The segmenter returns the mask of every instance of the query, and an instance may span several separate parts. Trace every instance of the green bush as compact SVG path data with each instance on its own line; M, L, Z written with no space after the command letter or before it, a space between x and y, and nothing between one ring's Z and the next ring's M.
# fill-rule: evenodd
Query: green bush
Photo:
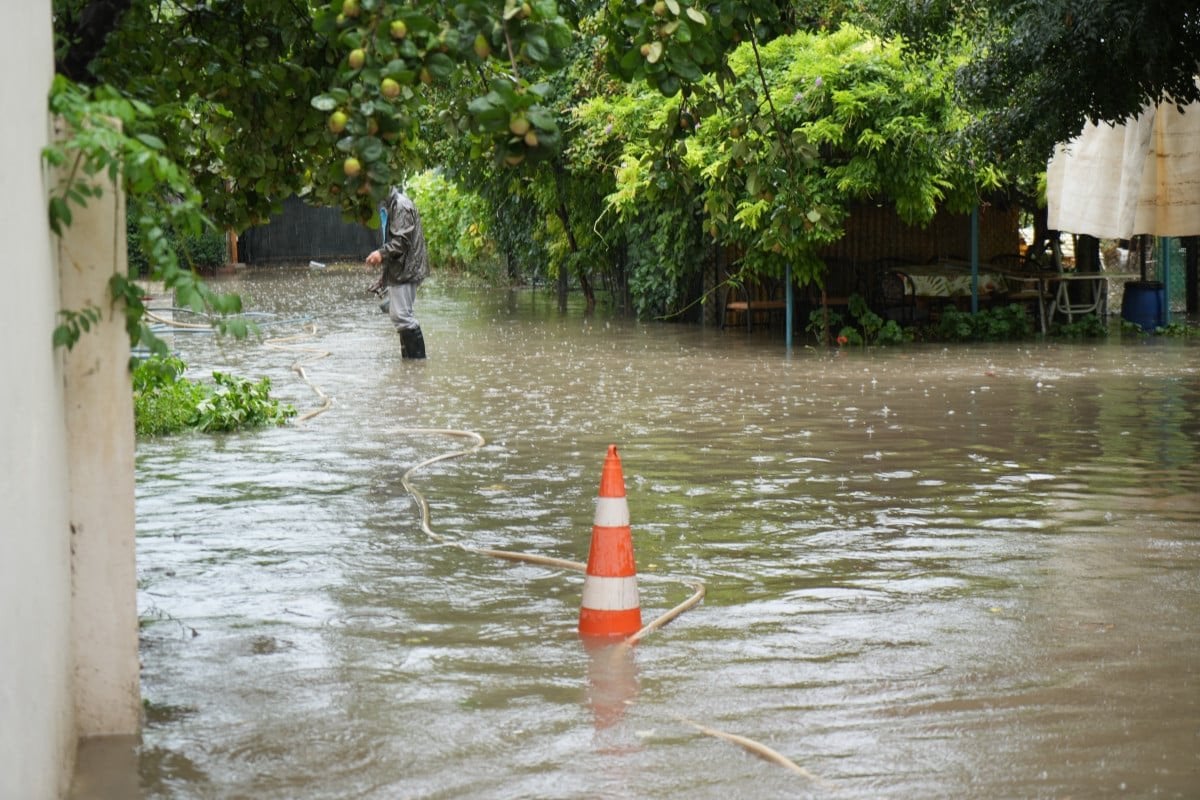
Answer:
M870 309L860 294L853 294L848 300L848 309L853 319L853 324L843 325L843 317L840 313L830 310L827 317L830 330L838 330L836 341L838 345L887 345L900 344L912 339L911 333L905 330L894 320L885 320L878 314ZM820 340L824 335L826 320L826 311L822 307L811 311L806 329Z
M842 329L838 336L847 336L843 328L843 315L836 311L822 307L817 307L810 312L806 330L812 334L818 341L823 343L827 324L830 331Z
M935 338L952 342L1013 340L1029 337L1033 332L1033 322L1025 306L1016 303L1005 306L981 310L975 313L962 311L953 306L946 306L934 330Z
M1067 323L1057 323L1050 328L1051 335L1067 338L1102 338L1108 336L1108 329L1104 321L1094 314L1088 314L1074 321Z
M1140 324L1122 318L1119 322L1118 332L1123 337L1143 337L1148 335Z
M192 428L208 432L228 431L272 425L283 425L296 414L295 408L287 404L282 404L270 397L270 381L265 376L256 382L214 371L215 386L210 386L182 377L187 365L179 358L154 356L138 363L133 372L135 431L140 436L168 435Z
M444 269L452 272L467 273L492 282L500 279L500 262L496 254L496 245L489 232L487 222L487 207L477 195L461 189L437 171L427 171L414 176L407 181L405 188L419 210L431 261L434 271Z
M137 435L144 436L168 435L187 429L196 412L196 408L207 392L202 385L183 378L184 364L179 358L156 356L139 362L133 373L135 428Z
M1184 338L1192 336L1200 336L1200 326L1190 325L1185 322L1174 321L1169 323L1165 326L1156 328L1155 332L1159 335Z
M264 376L256 382L246 378L213 372L216 388L198 403L195 417L190 423L202 431L215 432L285 424L288 419L296 414L295 408L289 405L282 405L270 397L270 379Z
M211 271L226 264L227 254L226 237L218 231L210 230L198 236L179 236L172 232L167 232L171 247L182 266L202 271ZM127 233L129 246L128 261L131 274L138 275L147 275L150 271L150 262L147 256L138 245L139 239L139 225L133 214L127 216Z

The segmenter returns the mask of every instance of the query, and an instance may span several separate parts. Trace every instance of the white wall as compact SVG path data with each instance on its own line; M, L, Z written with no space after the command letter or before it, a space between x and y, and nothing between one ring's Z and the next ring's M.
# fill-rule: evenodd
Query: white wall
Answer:
M0 296L0 602L0 798L31 800L62 797L70 784L78 733L137 731L136 613L133 556L132 436L122 428L107 433L96 428L123 418L130 403L123 356L114 368L111 335L102 333L88 356L70 361L50 344L58 310L63 307L57 249L47 225L47 183L39 155L51 136L46 104L54 69L50 0L25 0L5 6L5 24L0 27L0 106L5 113L0 161L0 225L5 281ZM107 263L75 264L84 271L115 268L123 253L123 233L114 252L113 208L107 210L108 231L92 254ZM72 418L67 406L80 404L81 392L96 392L88 403L100 402L106 410L101 420ZM73 567L72 523L94 534ZM93 637L79 638L72 632L99 623L98 637L121 631L114 641L99 649ZM119 324L105 303L106 326ZM104 485L109 496L98 503L95 488ZM75 243L75 252L86 252L92 244Z
M74 698L76 733L84 737L136 732L140 719L140 699L134 539L134 425L131 378L128 367L130 348L121 308L115 308L107 285L114 272L126 273L124 197L115 188L88 202L87 208L74 210L71 228L56 242L63 309L98 308L103 320L64 354L64 414L67 430L70 547L72 556L72 644L74 659Z
M71 587L68 510L64 489L69 483L61 358L49 345L59 303L59 285L46 218L44 184L40 153L50 137L46 101L53 72L50 0L35 0L6 7L6 24L0 27L0 107L7 110L0 156L0 239L3 243L5 286L0 295L0 316L5 334L0 339L0 630L0 797L33 799L60 796L69 780L75 744L70 639Z

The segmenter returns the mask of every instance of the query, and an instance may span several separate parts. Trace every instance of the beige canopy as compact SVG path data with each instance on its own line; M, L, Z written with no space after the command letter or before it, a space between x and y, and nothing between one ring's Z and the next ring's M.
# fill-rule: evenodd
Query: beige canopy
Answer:
M1188 105L1182 114L1174 104L1166 103L1144 109L1140 115L1120 125L1088 124L1077 138L1057 148L1049 163L1047 177L1048 228L1099 237L1128 239L1135 235L1174 236L1200 235L1200 103Z

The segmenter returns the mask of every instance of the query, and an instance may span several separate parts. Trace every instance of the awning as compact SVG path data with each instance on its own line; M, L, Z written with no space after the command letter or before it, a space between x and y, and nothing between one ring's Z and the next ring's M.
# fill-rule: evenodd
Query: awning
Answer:
M1200 104L1191 104L1181 113L1176 105L1165 103L1145 109L1139 116L1120 125L1088 124L1077 138L1057 148L1049 163L1047 175L1048 225L1050 229L1105 238L1127 239L1140 234L1169 237L1200 235Z

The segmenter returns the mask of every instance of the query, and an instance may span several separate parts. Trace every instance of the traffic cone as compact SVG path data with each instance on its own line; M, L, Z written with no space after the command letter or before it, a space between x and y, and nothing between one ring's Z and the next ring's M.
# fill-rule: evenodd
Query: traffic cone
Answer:
M621 465L615 445L610 445L603 468L584 583L579 628L580 636L604 637L629 636L642 628L629 514Z

